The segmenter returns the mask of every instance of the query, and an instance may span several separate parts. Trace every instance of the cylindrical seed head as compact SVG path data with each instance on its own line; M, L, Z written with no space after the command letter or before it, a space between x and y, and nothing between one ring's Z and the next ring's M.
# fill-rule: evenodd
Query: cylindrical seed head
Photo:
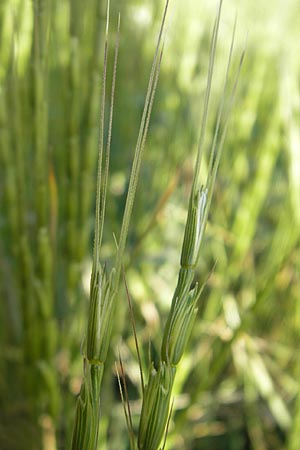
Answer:
M175 307L171 310L165 331L164 336L162 350L162 358L172 365L177 365L183 354L195 320L197 312L197 303L199 295L198 285L193 290L189 292L182 298L176 302Z
M181 266L185 268L195 267L198 259L199 252L204 226L205 214L205 210L207 199L207 189L202 186L196 193L195 195L191 195L188 212L181 257Z
M176 369L165 363L161 362L157 372L152 365L148 383L145 388L140 423L138 438L138 450L157 450L161 441L166 428L169 412L170 400Z
M89 310L88 328L87 337L87 359L96 363L105 362L109 345L112 325L112 317L114 304L113 297L115 295L113 287L113 278L115 274L115 270L113 269L108 277L106 276L105 272L100 267L91 285L91 304Z

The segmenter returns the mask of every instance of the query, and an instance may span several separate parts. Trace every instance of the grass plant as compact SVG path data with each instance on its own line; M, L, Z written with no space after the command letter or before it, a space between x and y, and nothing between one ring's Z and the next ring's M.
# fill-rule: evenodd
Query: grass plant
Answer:
M231 55L231 69L226 76L228 49L232 40L230 23L237 5L235 0L225 2L219 26L219 42L212 59L211 26L215 12L215 2L172 1L172 18L165 42L163 36L157 51L144 113L145 85L153 57L153 43L159 33L163 3L159 0L111 2L112 25L105 45L106 2L95 0L2 0L0 6L0 447L6 450L56 450L69 448L73 436L73 448L95 448L100 416L98 450L139 448L244 450L297 449L299 429L299 235L299 43L298 37L299 11L295 0L275 0L270 8L262 2L239 4L235 46L242 45L246 28L249 32L247 51L232 112L231 107L240 60L234 51ZM142 122L133 166L132 144L141 116ZM131 305L128 311L122 279L123 266ZM97 213L94 254L90 256L93 241L95 205ZM122 22L119 39L116 21L120 9ZM199 107L203 104L205 113L199 125ZM115 70L116 41L118 49L118 74ZM104 43L107 56L102 77ZM214 178L222 145L222 161ZM128 319L134 312L135 332ZM99 152L98 190L95 182ZM166 51L159 71L162 46ZM144 149L151 111L151 126ZM97 145L100 117L100 151ZM77 419L73 416L78 395ZM207 73L213 81L207 89Z
M117 37L113 73L107 143L105 149L104 145L105 96L106 86L108 39L109 7L108 3L106 37L104 55L104 64L102 86L102 99L100 123L99 152L97 183L95 233L93 263L91 279L89 317L88 322L84 380L77 403L77 408L71 448L76 449L97 449L100 406L100 393L104 367L109 347L114 318L124 252L127 238L129 225L139 174L143 152L147 135L162 56L161 44L168 5L167 0L160 30L149 82L141 124L136 146L135 153L118 245L115 265L109 272L100 262L101 247L104 222L109 168L114 95L117 65L119 42ZM120 17L119 15L118 32L120 28ZM102 168L104 158L104 167Z
M177 285L173 297L170 312L168 316L163 335L160 359L157 367L152 360L149 369L148 383L143 388L143 398L137 443L137 447L132 442L131 449L148 450L156 450L165 447L166 436L162 447L159 446L167 430L169 420L172 391L177 368L189 339L197 313L199 300L203 287L198 285L192 286L194 282L196 269L200 254L201 245L210 207L216 175L228 125L233 100L238 78L244 55L242 54L237 76L227 106L226 102L235 31L234 29L222 96L220 100L215 131L211 145L207 177L204 186L200 182L200 173L201 161L203 153L214 67L222 5L221 0L213 30L207 84L205 95L197 156L196 160L183 241L178 279ZM130 429L129 433L130 437L134 430ZM141 362L139 361L141 371ZM128 412L130 408L128 404Z

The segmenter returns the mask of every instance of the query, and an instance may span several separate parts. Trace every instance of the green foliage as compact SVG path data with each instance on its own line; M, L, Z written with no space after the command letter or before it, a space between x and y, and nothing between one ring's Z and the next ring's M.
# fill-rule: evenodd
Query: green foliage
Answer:
M134 444L133 435L139 435L139 448L157 448L168 426L167 449L298 449L300 404L298 343L300 302L299 249L300 109L298 24L299 12L295 1L251 2L227 1L223 8L206 136L203 141L201 176L193 186L194 160L200 135L199 113L204 104L210 49L209 43L216 6L215 2L172 1L166 44L139 184L130 188L137 195L123 226L125 239L120 243L121 227L133 150L163 8L159 0L111 2L111 26L109 34L107 80L113 79L117 16L119 6L122 20L110 158L110 176L100 187L101 212L106 191L106 225L101 224L101 253L94 257L91 310L88 314L97 163L100 108L108 119L102 125L103 135L109 131L111 83L107 83L107 99L100 105L102 67L105 32L106 2L70 0L3 0L0 5L0 357L0 447L7 450L69 448L74 422L78 430L98 428L98 393L101 387L100 449L125 449ZM206 181L215 160L210 160L216 129L226 127L226 121L218 113L236 8L238 12L236 44L242 48L249 31L247 50L208 217L204 211L210 204ZM110 298L108 285L118 285L123 261L134 311L143 372L150 377L143 389L123 283L115 296L114 321L97 322L99 310ZM126 439L126 423L118 386L118 373L125 403L129 400L133 433ZM231 87L240 62L233 54L228 82ZM199 240L199 221L208 219L205 236ZM189 226L185 232L180 270L178 265L187 211ZM106 176L107 161L104 157L102 181ZM193 296L205 284L199 301ZM122 254L117 268L115 259L118 250ZM82 384L76 415L75 400ZM148 427L151 414L157 426ZM174 397L171 419L168 405ZM168 367L169 360L178 365L177 369ZM89 444L92 449L95 441L91 433ZM96 302L100 290L103 303ZM107 344L100 347L98 337Z

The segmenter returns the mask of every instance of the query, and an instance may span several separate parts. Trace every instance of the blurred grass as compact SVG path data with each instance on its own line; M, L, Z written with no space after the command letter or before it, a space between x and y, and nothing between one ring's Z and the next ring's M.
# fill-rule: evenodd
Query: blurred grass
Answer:
M272 7L265 2L238 2L231 0L224 5L213 105L217 103L221 88L217 81L224 72L226 53L236 9L238 13L239 44L242 48L248 31L248 49L226 145L222 158L208 229L197 276L202 282L217 261L200 301L199 316L175 386L176 396L168 449L298 449L299 399L300 277L299 271L300 81L298 29L299 13L296 0L272 2ZM101 69L105 3L94 0L51 1L3 0L0 6L0 264L1 281L0 336L0 447L6 450L36 448L50 450L55 427L57 448L68 448L75 405L74 396L80 384L81 360L80 348L86 319L86 282L90 268ZM216 7L215 2L178 1L171 20L145 160L131 227L128 249L128 281L135 306L138 334L146 356L150 336L155 354L174 288L189 191L192 175L191 168L196 149L209 49L209 36ZM108 206L109 227L105 230L105 257L109 260L114 249L113 232L118 236L130 165L155 39L159 24L161 3L156 0L121 3L122 27ZM139 415L137 364L125 297L121 296L113 348L117 355L120 346L130 386L134 417ZM125 449L123 412L111 368L105 375L104 417L100 427L109 438L99 448ZM212 136L216 118L212 113L209 125ZM115 14L119 6L111 2Z

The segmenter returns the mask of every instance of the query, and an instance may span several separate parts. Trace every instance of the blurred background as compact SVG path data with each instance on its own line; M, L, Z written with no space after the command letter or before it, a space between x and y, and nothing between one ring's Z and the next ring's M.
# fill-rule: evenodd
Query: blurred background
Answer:
M205 146L209 152L236 14L237 30L233 73L247 38L247 51L217 181L197 275L199 282L205 281L215 265L200 299L198 317L176 379L174 408L166 448L196 450L299 450L300 429L299 350L300 328L300 73L299 4L296 0L256 1L224 1L219 43ZM87 315L93 234L98 128L106 5L105 0L2 0L0 4L0 421L0 450L51 450L68 449L82 373L82 351ZM208 68L210 38L218 1L171 0L165 51L130 231L125 264L129 288L133 300L138 338L147 363L149 340L153 358L159 350L164 325L176 283ZM118 237L134 148L164 3L160 0L111 0L110 47L108 80L110 80L118 10L121 14L121 39L115 103L110 177L102 260L109 264L115 253L114 234ZM134 423L138 422L141 390L137 360L125 293L121 287L110 356L104 380L99 449L129 449L126 428L114 366L121 351L131 400ZM206 156L202 167L205 176Z

